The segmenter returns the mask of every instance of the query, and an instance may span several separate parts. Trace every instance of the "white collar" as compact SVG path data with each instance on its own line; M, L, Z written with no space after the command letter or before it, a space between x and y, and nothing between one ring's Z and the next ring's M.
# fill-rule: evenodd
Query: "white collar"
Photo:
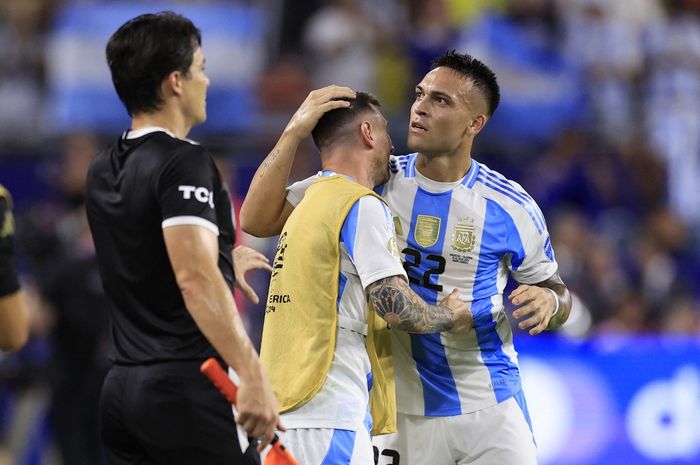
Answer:
M433 180L427 177L420 173L416 167L415 172L415 178L418 185L431 192L437 193L441 193L446 192L452 190L456 188L464 181L464 177L456 181L448 182L441 182Z
M170 131L162 127L156 126L149 126L136 130L129 130L125 131L124 136L125 139L134 139L139 138L151 133L158 132L164 132L174 138L178 138Z
M163 132L173 138L185 141L191 144L195 145L199 145L199 143L193 140L187 138L183 139L179 139L177 136L167 129L162 127L156 126L149 126L136 130L128 130L124 132L123 138L128 140L129 139L136 139L155 132Z

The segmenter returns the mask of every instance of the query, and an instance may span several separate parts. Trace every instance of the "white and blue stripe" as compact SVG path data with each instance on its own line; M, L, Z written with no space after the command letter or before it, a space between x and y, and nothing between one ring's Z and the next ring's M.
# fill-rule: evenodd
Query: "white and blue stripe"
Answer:
M556 270L551 249L544 219L534 200L519 186L482 164L472 161L470 169L462 179L453 183L438 183L425 178L415 169L417 154L394 158L396 169L381 191L400 222L405 235L396 237L413 289L429 304L437 303L455 288L459 288L461 298L470 301L476 328L466 336L447 333L427 335L408 335L393 331L398 407L401 412L414 415L445 416L476 411L515 396L521 389L517 358L512 342L512 332L503 307L503 293L509 269L520 282L535 283L549 278ZM433 245L422 247L415 237L420 214L441 223ZM473 231L472 244L457 243L458 232L464 235L464 231Z
M509 181L500 174L490 170L482 165L482 169L480 169L477 177L477 181L499 193L503 194L525 209L535 225L539 233L542 233L546 228L544 217L533 199L523 190L517 186L513 182Z

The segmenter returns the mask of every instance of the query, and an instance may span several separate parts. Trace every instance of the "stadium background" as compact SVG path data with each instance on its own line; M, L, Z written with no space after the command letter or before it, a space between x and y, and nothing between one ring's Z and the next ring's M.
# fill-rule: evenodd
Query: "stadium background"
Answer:
M18 354L0 355L0 464L99 464L93 433L94 409L108 349L105 308L82 206L82 183L86 167L96 150L128 126L128 119L113 92L103 54L107 38L123 21L140 13L171 9L190 17L202 30L210 85L207 122L191 134L214 152L239 204L253 172L309 89L334 82L378 94L398 153L404 153L407 118L413 90L435 55L451 47L477 56L495 69L502 87L502 104L474 147L474 157L520 183L534 196L547 218L562 276L576 297L572 317L560 333L534 337L515 335L542 465L700 464L700 155L700 0L306 0L140 2L136 1L2 0L0 4L0 181L14 194L22 276L34 310L31 344ZM319 169L314 147L307 143L299 152L292 177L298 180ZM239 300L253 339L258 340L262 310ZM239 240L271 255L276 241L243 237ZM250 274L260 295L266 292L265 273Z

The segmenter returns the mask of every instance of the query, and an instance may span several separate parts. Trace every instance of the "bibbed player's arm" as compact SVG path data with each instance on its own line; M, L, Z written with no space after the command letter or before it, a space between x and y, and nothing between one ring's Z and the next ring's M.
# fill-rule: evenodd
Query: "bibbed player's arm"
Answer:
M355 92L348 87L331 86L312 91L288 123L277 143L257 170L252 180L248 191L240 210L240 219L241 227L245 232L258 237L272 236L280 233L283 226L294 208L286 199L286 187L294 158L299 145L311 132L323 114L331 110L349 106L349 102L336 99L343 98L355 98Z
M381 279L367 286L366 292L368 300L373 306L376 313L386 321L390 327L412 333L431 333L447 331L456 332L467 332L473 327L473 320L471 312L466 303L460 300L458 290L454 290L437 305L429 305L409 287L408 282L401 276L393 276Z

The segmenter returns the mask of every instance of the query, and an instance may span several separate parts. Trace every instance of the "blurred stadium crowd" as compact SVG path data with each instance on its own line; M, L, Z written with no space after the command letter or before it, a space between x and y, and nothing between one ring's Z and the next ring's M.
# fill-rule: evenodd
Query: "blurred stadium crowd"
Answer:
M250 92L261 114L242 129L210 131L195 138L213 149L238 198L244 194L253 170L271 147L283 125L311 89L333 83L376 93L388 118L397 153L405 153L405 135L413 90L435 55L452 48L477 56L496 71L502 90L502 105L477 141L473 157L521 183L540 205L547 219L562 277L575 295L575 307L563 333L578 339L599 333L635 333L656 332L700 335L700 16L700 0L307 0L227 1L262 10L267 30ZM21 269L35 309L34 337L24 352L0 358L0 463L63 463L73 465L101 463L94 429L96 399L107 364L108 341L106 311L83 209L83 182L88 163L104 142L119 132L77 126L57 128L47 122L49 94L56 84L52 37L55 19L67 8L93 7L102 2L57 0L2 0L0 9L0 179L15 195ZM309 143L298 156L293 177L299 180L319 168L314 149ZM247 314L254 340L258 336L262 310L249 306ZM270 254L275 240L241 239ZM179 4L207 9L209 1L163 3L165 8L177 10ZM52 442L55 462L40 461ZM259 293L265 294L265 276L255 275ZM206 30L202 49L207 53Z

